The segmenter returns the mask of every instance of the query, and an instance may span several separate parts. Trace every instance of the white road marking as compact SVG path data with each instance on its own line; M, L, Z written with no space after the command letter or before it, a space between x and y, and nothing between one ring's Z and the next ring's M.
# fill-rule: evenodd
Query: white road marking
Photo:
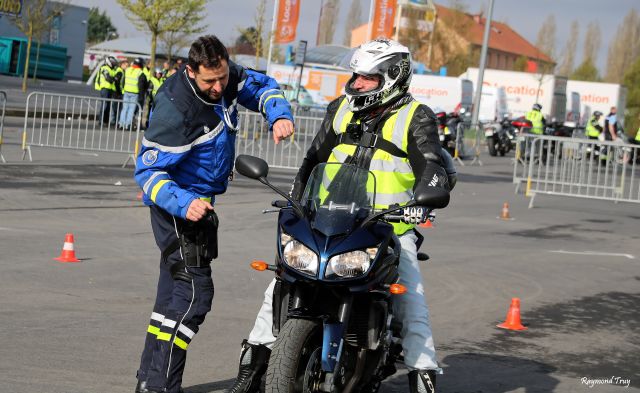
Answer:
M590 251L579 252L579 251L552 250L551 250L548 250L549 252L565 254L587 255L600 256L607 256L624 257L630 259L635 259L635 256L631 254L619 253L610 253Z

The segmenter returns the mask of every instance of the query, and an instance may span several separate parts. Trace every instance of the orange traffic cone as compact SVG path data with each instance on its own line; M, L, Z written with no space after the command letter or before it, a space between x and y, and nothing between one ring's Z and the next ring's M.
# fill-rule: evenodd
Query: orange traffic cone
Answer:
M509 206L507 202L506 201L503 205L502 211L500 217L501 219L506 220L510 220L511 218L509 211Z
M520 313L520 298L512 298L511 302L506 318L506 322L496 325L498 327L510 330L517 330L515 331L527 330L527 328L521 324Z
M74 236L70 233L66 233L65 240L62 251L60 256L54 259L61 262L81 262L76 257L74 249Z
M424 223L419 224L419 227L426 228L433 228L433 225L431 221L427 219Z

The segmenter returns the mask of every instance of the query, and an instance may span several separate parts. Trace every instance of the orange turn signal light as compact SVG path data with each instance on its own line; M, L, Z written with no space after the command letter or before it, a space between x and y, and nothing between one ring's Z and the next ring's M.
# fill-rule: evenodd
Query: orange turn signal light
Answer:
M250 265L252 269L259 271L263 271L267 270L268 266L268 265L266 262L258 260L255 260L257 261L253 261Z
M400 284L391 284L389 288L390 293L395 295L399 295L403 294L407 292L407 288L404 285Z

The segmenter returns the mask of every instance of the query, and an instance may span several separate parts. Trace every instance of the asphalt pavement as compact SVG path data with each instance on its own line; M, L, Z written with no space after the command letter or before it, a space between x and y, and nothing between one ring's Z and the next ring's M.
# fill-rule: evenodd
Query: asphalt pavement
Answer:
M534 209L527 209L528 199L513 192L511 157L481 157L484 165L459 167L460 179L448 208L438 212L435 227L421 230L426 239L422 249L432 257L422 266L436 346L444 374L438 378L439 392L640 392L640 213L637 205L539 195ZM66 393L133 392L136 372L155 293L159 255L151 233L148 210L135 198L138 191L132 177L133 167L120 168L124 155L38 148L34 163L20 162L18 144L8 142L1 151L10 164L0 164L0 349L0 391ZM213 309L190 347L183 385L187 393L220 392L231 385L236 373L240 344L249 331L272 273L251 271L248 264L254 259L273 259L276 215L260 213L276 195L260 183L238 176L215 205L221 221L220 256L213 264L215 295ZM499 329L494 326L504 320L512 297L521 298L521 317L529 330L520 332ZM57 263L66 232L74 234L78 263ZM406 370L384 382L381 392L407 392ZM287 190L294 172L273 169L269 179ZM512 220L498 219L504 202L509 203ZM622 380L631 380L626 390Z

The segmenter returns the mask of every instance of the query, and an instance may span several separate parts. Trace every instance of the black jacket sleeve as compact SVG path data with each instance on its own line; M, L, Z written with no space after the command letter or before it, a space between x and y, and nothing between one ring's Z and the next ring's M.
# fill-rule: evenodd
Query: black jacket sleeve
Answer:
M450 190L447 173L445 170L445 163L438 135L436 117L432 110L426 105L420 105L415 112L409 127L408 142L407 150L409 162L413 170L416 180L414 188L422 182L427 184L444 188Z
M332 125L333 119L339 107L342 96L333 101L328 105L326 114L321 124L320 128L307 152L302 164L297 174L292 187L291 196L298 201L302 196L306 183L314 167L319 163L326 162L329 158L333 149L336 145L337 141L337 136L334 131Z

